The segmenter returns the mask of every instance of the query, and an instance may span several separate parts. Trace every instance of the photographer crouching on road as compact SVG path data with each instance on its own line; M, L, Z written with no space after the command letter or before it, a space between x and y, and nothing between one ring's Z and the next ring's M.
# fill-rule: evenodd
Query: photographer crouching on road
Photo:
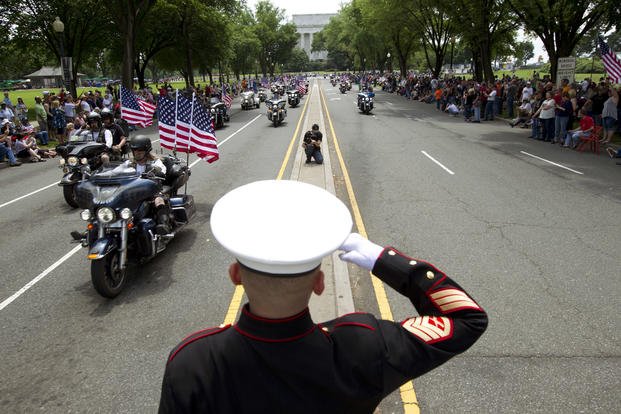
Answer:
M306 155L306 162L307 164L311 163L311 159L314 159L317 164L323 164L323 157L321 152L322 134L319 130L319 126L317 124L313 124L311 131L307 131L304 136L303 142L302 146L304 147Z

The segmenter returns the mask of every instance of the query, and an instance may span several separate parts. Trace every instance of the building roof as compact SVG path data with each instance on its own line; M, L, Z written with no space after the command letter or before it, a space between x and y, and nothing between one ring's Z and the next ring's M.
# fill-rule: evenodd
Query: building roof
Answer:
M333 13L331 14L296 14L292 15L292 20L295 25L299 27L314 27L318 26L322 27L328 24L331 17L337 16L337 14Z
M61 77L62 75L61 68L59 67L43 66L38 70L30 74L24 76L25 78L42 77ZM77 76L85 76L81 73L78 73Z

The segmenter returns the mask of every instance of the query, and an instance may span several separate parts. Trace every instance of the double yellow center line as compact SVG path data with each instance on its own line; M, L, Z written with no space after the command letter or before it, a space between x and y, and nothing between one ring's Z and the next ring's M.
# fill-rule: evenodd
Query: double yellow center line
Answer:
M323 91L319 89L320 97L325 116L328 121L335 151L337 155L344 179L346 188L349 198L355 224L359 233L367 239L367 234L353 189L350 179L329 112ZM384 287L383 282L376 277L369 273L375 293L376 299L380 313L382 319L394 321L393 316ZM400 387L400 392L405 414L419 414L420 412L416 395L414 390L412 380ZM310 100L310 93L306 100L294 133L286 152L284 159L276 179L282 179L285 170L291 156L293 148L297 141L301 125L307 110L308 103ZM244 292L243 287L240 285L236 287L223 324L233 324L235 321L240 308Z

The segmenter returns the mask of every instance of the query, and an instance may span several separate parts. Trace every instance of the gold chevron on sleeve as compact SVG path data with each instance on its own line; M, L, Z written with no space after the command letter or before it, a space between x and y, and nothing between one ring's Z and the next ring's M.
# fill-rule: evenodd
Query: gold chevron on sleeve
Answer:
M453 324L450 318L438 316L423 316L421 317L413 317L403 322L402 326L408 331L426 343L432 343L444 340L450 338L453 333Z
M458 289L450 288L442 289L434 292L429 295L435 306L443 312L448 313L453 312L458 310L469 309L481 310L481 308L464 292Z

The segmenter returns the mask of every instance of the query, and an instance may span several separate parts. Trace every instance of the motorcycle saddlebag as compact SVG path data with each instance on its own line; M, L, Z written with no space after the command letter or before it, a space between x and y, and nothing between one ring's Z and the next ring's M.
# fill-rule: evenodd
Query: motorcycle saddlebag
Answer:
M170 203L173 213L175 221L182 223L187 223L192 218L195 213L195 207L193 197L192 195L183 195L171 198Z

